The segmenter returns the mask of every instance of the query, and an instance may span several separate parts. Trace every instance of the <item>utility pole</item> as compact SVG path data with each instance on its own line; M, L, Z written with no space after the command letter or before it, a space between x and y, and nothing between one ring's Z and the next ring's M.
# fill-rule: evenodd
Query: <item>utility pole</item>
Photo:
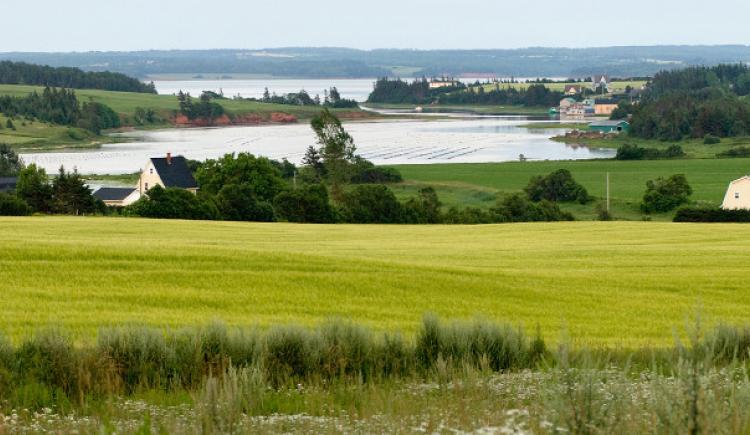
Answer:
M608 171L606 174L606 202L607 212L610 212L610 203L611 205L610 196L610 174Z

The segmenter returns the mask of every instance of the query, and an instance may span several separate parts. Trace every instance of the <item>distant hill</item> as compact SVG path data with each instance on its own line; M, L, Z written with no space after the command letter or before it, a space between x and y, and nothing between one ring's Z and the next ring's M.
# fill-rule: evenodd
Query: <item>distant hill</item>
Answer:
M399 77L452 75L456 76L585 77L595 73L605 73L619 77L650 76L662 70L695 65L714 65L720 63L750 62L750 46L740 45L718 46L680 46L614 47L576 49L562 48L531 48L511 50L407 50L395 49L361 50L342 48L285 48L254 50L194 50L172 51L62 53L0 53L0 59L49 65L77 67L89 71L113 71L143 78L150 75L169 74L200 74L253 75L320 78L368 78L384 76Z

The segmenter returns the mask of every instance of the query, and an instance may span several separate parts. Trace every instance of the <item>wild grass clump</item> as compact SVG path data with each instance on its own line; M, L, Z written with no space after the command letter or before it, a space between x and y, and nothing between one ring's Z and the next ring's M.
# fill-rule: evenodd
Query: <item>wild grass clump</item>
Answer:
M450 361L456 364L468 363L478 367L482 359L486 361L490 369L496 372L534 367L546 354L546 346L540 336L530 341L520 328L516 329L506 325L499 325L479 320L468 323L456 322L443 325L435 315L427 315L424 319L422 328L418 335L416 347L417 360L422 370L430 370L440 358Z

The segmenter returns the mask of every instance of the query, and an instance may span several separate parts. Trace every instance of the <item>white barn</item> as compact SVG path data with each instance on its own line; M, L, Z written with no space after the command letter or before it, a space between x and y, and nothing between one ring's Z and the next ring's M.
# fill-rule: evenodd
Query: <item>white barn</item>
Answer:
M736 210L743 209L750 210L750 176L743 176L745 177L732 181L729 186L722 205L722 208L726 210Z

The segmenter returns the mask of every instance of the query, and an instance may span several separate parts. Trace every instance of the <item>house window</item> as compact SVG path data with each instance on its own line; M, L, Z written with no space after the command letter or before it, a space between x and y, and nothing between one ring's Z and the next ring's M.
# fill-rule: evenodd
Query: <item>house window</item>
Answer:
M741 193L737 192L735 194L735 199L740 199L740 194Z
M145 183L145 190L147 191L149 188L149 184L147 183Z
M152 168L150 169L149 170L150 174L153 174L153 168Z

